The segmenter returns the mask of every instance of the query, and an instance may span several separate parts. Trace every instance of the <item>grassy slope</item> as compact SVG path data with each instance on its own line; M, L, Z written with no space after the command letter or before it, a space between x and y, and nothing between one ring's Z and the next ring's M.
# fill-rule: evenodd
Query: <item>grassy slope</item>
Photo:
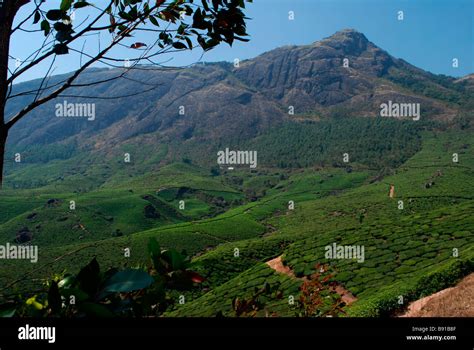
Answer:
M0 205L0 240L13 242L18 231L25 227L32 232L35 244L42 246L67 245L83 241L94 241L110 237L118 229L125 235L171 224L196 219L212 212L211 206L200 198L185 198L186 210L179 211L179 198L160 198L156 193L159 188L179 188L183 185L207 194L211 197L220 196L229 200L242 198L242 195L206 173L201 169L187 164L172 164L151 175L139 177L115 187L109 184L97 190L85 193L50 192L46 193L44 189L34 190L8 191L2 194ZM156 218L146 218L144 212L145 205L153 204L160 215ZM69 210L70 200L76 201L76 210ZM59 200L59 205L47 205L49 199Z
M316 262L329 262L336 273L335 279L359 297L359 301L353 305L350 312L354 315L380 315L380 306L374 307L380 300L395 307L399 295L404 295L406 302L424 293L419 281L441 269L445 275L453 270L453 263L460 260L467 261L474 259L474 237L473 233L474 191L471 187L473 181L474 158L469 149L473 144L473 136L469 134L461 135L457 133L434 137L426 136L423 150L412 158L394 175L385 179L380 183L361 186L340 195L302 203L295 211L273 219L272 223L280 229L271 237L274 246L278 240L294 243L273 251L273 256L283 253L284 260L298 275L309 274ZM250 269L240 274L198 299L185 305L172 315L213 315L219 310L230 313L231 298L252 293L255 281L276 281L282 277L260 264L256 264ZM333 243L365 245L367 259L362 263L343 261L327 261L324 256L324 245ZM284 301L279 301L272 307L281 315L294 315L294 309ZM434 186L426 190L424 185L439 168L443 175L436 177ZM388 183L396 184L397 199L390 199L388 195ZM460 153L460 163L454 165L451 160L453 152ZM295 292L294 283L285 290L285 298ZM397 208L397 200L405 200L404 211ZM438 283L435 289L441 288L451 280L447 279ZM459 249L459 258L453 257L453 248ZM213 253L213 261L226 261ZM198 259L197 263L209 257L204 256ZM361 223L359 218L361 211L364 216Z
M69 270L76 270L86 261L97 255L101 263L107 266L140 263L146 256L146 245L150 237L156 238L162 246L186 251L191 254L195 254L204 250L209 247L221 246L226 247L235 244L244 244L248 240L260 238L268 229L262 220L271 216L274 212L284 210L287 206L289 200L299 201L308 200L328 195L331 188L347 188L360 184L367 175L361 174L349 174L341 170L335 170L330 173L318 173L308 170L307 172L295 175L295 177L281 183L282 188L268 191L268 196L258 201L232 209L216 217L208 219L164 226L121 237L101 239L97 237L87 242L64 244L58 244L54 241L47 241L40 249L40 263L36 266L23 262L4 261L8 268L1 277L5 280L23 272L37 270L41 265L48 264L58 257L73 251L80 250L75 253L54 263L54 271ZM50 275L53 271L49 265L41 269L41 273L35 273L35 277ZM130 248L132 253L130 259L124 257L123 252L124 247ZM268 250L264 240L262 245L258 249ZM2 226L8 227L16 220L11 220ZM304 189L310 186L314 186L312 192ZM248 266L245 264L238 273ZM16 218L20 223L22 218ZM87 194L93 198L94 194ZM103 206L100 211L105 211ZM232 278L231 274L226 278ZM254 258L252 264L256 263Z
M104 265L135 264L144 260L148 238L155 237L163 246L186 250L193 255L208 247L218 247L194 259L195 268L208 277L206 286L212 290L201 297L197 292L173 315L213 315L219 311L230 312L230 298L248 294L263 281L280 281L283 285L285 296L297 294L298 281L276 274L261 262L282 254L285 262L299 274L309 273L315 262L323 261L324 245L336 242L340 244L358 244L366 246L366 261L362 264L340 261L331 263L336 272L336 279L358 296L359 300L352 309L361 314L390 289L390 298L413 289L421 277L447 266L456 259L452 257L452 248L459 248L461 260L473 257L472 212L474 212L472 183L474 164L472 135L456 133L436 136L425 135L423 149L402 166L394 175L372 184L366 181L370 173L349 173L336 169L320 172L310 169L294 174L267 192L265 198L236 208L214 218L159 227L127 236L40 249L41 264L49 263L59 256L79 250L52 265L46 265L38 275L47 275L62 269L75 270L96 254ZM4 280L32 269L31 264L6 261L6 269L1 273ZM107 197L113 198L127 188L143 189L150 180L144 177L118 189L102 189L110 192ZM293 315L294 311L283 299L271 306L281 315ZM227 186L216 187L216 183L195 183L227 193L233 193ZM387 198L389 183L396 185L396 199ZM259 188L258 180L251 179L244 181L244 186ZM460 163L455 164L450 160L454 151L460 154ZM122 251L126 246L131 248L132 258L125 258ZM169 182L164 181L167 187L173 185L174 170L169 172ZM289 211L286 206L290 200L295 201L295 211ZM397 200L403 200L405 208L400 211L397 207ZM425 183L435 181L431 188L425 188ZM234 257L235 248L239 249L239 258ZM436 176L439 169L442 175Z

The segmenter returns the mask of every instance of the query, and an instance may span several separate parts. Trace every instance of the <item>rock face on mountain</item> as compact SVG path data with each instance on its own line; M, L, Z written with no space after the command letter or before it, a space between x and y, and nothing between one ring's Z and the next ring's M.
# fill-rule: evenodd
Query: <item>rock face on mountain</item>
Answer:
M107 148L146 135L152 135L163 142L196 140L209 141L251 138L273 126L294 117L287 112L292 105L296 115L303 115L307 118L339 112L354 116L377 116L380 111L380 104L388 101L420 103L424 119L449 119L456 115L456 106L434 98L425 91L434 91L439 95L448 92L454 96L461 92L450 88L455 79L447 78L441 81L434 75L412 66L400 59L396 59L369 41L363 34L353 30L342 30L328 38L310 45L282 47L245 61L237 68L228 63L198 64L185 69L159 69L144 68L127 73L127 79L113 80L103 84L68 91L66 96L55 100L36 110L15 126L10 137L10 147L23 147L35 144L65 143L69 142L95 149ZM85 118L65 118L56 116L56 104L69 103L94 103L96 116L92 121ZM104 80L117 74L119 70L95 69L85 73L79 80L83 83L95 80ZM11 100L7 110L12 113L25 105L28 98L21 97ZM29 90L39 82L33 81L15 86L17 92ZM63 77L54 77L51 83Z
M404 91L388 79L393 71L405 71L425 79L429 74L393 57L369 41L363 34L353 30L348 29L339 32L328 38L308 46L294 47L286 47L271 51L245 63L242 67L234 71L235 76L255 89L287 106L294 106L297 112L302 113L316 112L324 114L324 108L333 107L344 108L346 112L361 116L376 116L380 105L390 99L401 103L405 102L420 103L434 114L430 117L440 115L452 117L455 113L447 107L423 96L415 96L408 91Z
M383 75L394 64L392 58L385 52L369 42L363 34L352 30L344 30L326 39L308 46L298 47L287 47L278 49L265 54L254 60L248 61L242 68L235 71L235 75L249 85L259 90L265 91L270 97L310 109L317 104L323 106L331 106L348 100L356 95L374 90L377 84L373 79Z
M235 79L228 64L207 64L185 69L163 70L157 71L147 68L131 72L127 76L130 80L118 80L104 84L99 88L77 89L69 90L67 96L44 105L18 124L12 132L10 142L18 145L41 144L73 139L81 143L99 145L120 143L143 134L159 133L161 137L180 140L186 140L196 136L205 139L227 138L236 135L243 137L251 137L282 120L285 116L279 105ZM89 122L86 118L60 118L56 116L56 105L65 103L84 103L95 104L95 119ZM98 79L103 80L118 74L117 70L102 70L91 72L86 72L79 81L85 83ZM25 90L30 89L34 83L27 83L17 87ZM17 103L9 108L20 107L22 103ZM141 91L149 91L141 94L136 94Z

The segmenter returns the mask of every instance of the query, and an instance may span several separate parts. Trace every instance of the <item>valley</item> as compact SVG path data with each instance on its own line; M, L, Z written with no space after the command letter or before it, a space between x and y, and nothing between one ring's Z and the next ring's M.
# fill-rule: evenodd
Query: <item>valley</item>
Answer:
M16 233L25 225L32 234L31 242L39 245L39 263L34 265L25 262L5 261L0 277L4 286L18 276L27 275L16 287L31 288L40 277L46 278L54 271L77 271L82 262L96 256L103 266L128 266L141 263L146 257L146 244L150 237L156 238L161 246L185 251L194 256L192 267L207 279L199 289L186 296L187 303L171 312L169 316L212 316L220 312L232 314L232 298L249 294L265 282L279 284L285 299L271 301L270 306L278 315L291 316L295 312L287 301L287 297L298 295L299 281L270 269L264 263L280 255L284 265L300 277L311 274L316 263L327 263L335 272L335 280L358 299L346 311L351 315L379 316L397 311L410 301L449 286L471 270L474 258L472 227L473 195L472 184L474 157L469 150L473 140L471 133L424 133L422 148L393 173L381 179L375 171L359 169L348 172L346 168L308 169L293 171L258 170L266 174L253 174L249 168L214 176L197 167L176 164L171 166L172 170L186 169L186 187L158 175L153 191L141 186L142 181L134 181L124 187L103 189L80 195L74 194L45 193L23 198L8 192L2 206L9 209L9 215L4 209L0 230L3 241L14 241ZM334 244L365 246L365 261L329 259L325 255L325 246ZM389 182L397 187L395 198L388 197ZM75 211L68 210L71 197L78 203ZM452 163L451 155L457 152L463 161ZM434 175L436 180L431 188L424 186ZM185 210L178 209L181 199L186 203ZM123 250L130 248L130 257L124 256ZM403 296L404 304L397 304L399 296ZM399 200L404 202L403 210L399 209ZM57 200L48 206L49 197ZM294 209L289 209L289 201L294 202Z
M143 267L150 261L150 249L157 257L168 252L172 264L193 270L193 288L172 290L168 296L171 306L162 312L165 317L235 317L247 314L244 306L253 305L256 294L265 304L249 313L253 316L297 317L301 316L390 317L405 312L412 302L454 285L474 271L474 143L472 103L474 96L468 80L430 74L388 54L355 30L343 30L330 37L309 45L280 48L241 63L239 68L224 62L154 72L136 71L134 80L159 84L157 89L118 104L109 99L93 102L94 118L56 118L53 101L32 114L29 123L19 122L8 142L5 185L0 194L0 242L38 248L37 262L3 259L0 271L0 300L6 303L12 295L22 295L33 301L50 280L64 281L69 274L81 274L87 263L99 264L102 270ZM136 89L140 86L131 80L126 87L109 82L100 90L86 92L106 97L123 89ZM321 288L318 308L300 309L308 288ZM90 74L109 75L108 69L88 70L83 79L87 81ZM24 103L23 97L7 106L11 114ZM19 84L15 90L31 89L38 81ZM380 115L380 108L385 102L388 115ZM13 161L16 154L21 154L21 162ZM105 311L90 309L93 316ZM76 98L87 106L87 98ZM393 106L401 106L392 116Z

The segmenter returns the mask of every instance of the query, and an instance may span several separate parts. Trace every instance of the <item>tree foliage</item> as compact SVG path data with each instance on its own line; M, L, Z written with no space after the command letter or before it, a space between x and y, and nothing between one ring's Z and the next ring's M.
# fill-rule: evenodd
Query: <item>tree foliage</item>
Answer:
M7 317L66 317L70 318L83 317L134 317L159 316L178 302L175 291L182 291L191 290L204 281L204 277L189 269L190 259L184 253L180 253L175 250L162 250L156 240L150 239L148 246L149 256L149 262L145 266L121 269L113 268L102 271L98 262L95 258L75 275L67 273L55 276L44 284L44 290L32 295L15 295L8 301L0 306L0 316Z
M139 64L162 66L156 59L162 55L199 47L206 51L222 43L232 44L236 41L248 41L246 29L245 4L253 0L111 0L96 2L80 0L63 0L52 3L42 0L6 1L0 9L0 15L3 19L0 26L0 186L3 178L3 159L7 137L10 129L33 110L53 99L62 97L65 91L71 88L84 88L117 79L124 78L131 69L139 69ZM11 43L19 32L35 33L42 32L45 40L36 47L32 42L30 55L13 67L9 66ZM97 62L108 67L123 67L116 75L105 80L90 81L79 84L77 80L81 73ZM50 79L57 56L74 55L80 66L62 81L51 83ZM37 71L42 72L45 66L49 66L38 88L30 91L15 92L12 85L27 72ZM7 102L22 96L31 96L31 101L8 120L5 120L5 109ZM127 48L135 52L131 58L116 57L115 48ZM85 43L92 38L98 39L98 50L93 50ZM83 12L85 20L74 20ZM149 91L157 86L142 91ZM141 36L144 32L149 35Z
M249 142L246 148L259 150L259 162L267 165L285 168L298 168L314 166L324 166L347 167L343 160L343 154L348 153L350 157L350 164L360 164L375 169L394 168L400 165L417 152L421 147L421 136L420 132L431 125L430 123L406 121L384 118L338 118L322 120L318 122L288 122Z

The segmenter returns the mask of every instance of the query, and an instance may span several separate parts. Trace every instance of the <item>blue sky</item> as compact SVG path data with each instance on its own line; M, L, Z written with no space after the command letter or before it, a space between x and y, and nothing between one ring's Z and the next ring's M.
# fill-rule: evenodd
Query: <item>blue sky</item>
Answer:
M369 40L396 57L402 58L414 65L437 74L461 76L474 72L474 0L254 0L253 4L248 5L248 16L252 18L248 23L248 31L251 35L251 41L247 43L236 43L233 48L221 46L205 54L202 61L232 61L236 58L243 59L252 58L262 53L284 45L299 45L310 44L345 28L353 28L365 34ZM12 44L11 54L15 57L24 58L28 54L29 42L37 42L42 36L32 37L26 34L18 34ZM180 66L190 64L200 59L201 52L195 51L176 54L171 57L163 57L163 61L171 60L166 64ZM74 58L63 56L56 61L54 73L64 73L75 69L78 63ZM43 76L46 69L46 65L22 77L22 81ZM459 59L459 68L453 68L452 64L453 57ZM125 48L115 54L125 58L128 54ZM397 20L398 11L404 11L404 21ZM289 11L294 11L295 20L289 20ZM88 44L93 49L97 43L89 39ZM98 4L105 0L90 0ZM59 2L54 0L48 3Z

